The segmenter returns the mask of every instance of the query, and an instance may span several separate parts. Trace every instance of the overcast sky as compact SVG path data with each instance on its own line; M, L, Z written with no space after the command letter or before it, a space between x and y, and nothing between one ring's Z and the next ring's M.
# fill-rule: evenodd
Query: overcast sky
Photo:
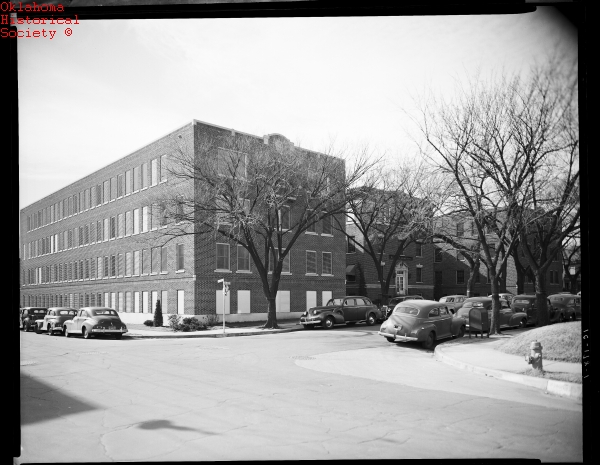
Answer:
M261 136L277 132L303 147L319 151L334 137L338 146L365 144L395 157L416 152L406 132L410 125L402 110L413 106L411 96L429 86L434 92L450 92L455 82L477 72L525 72L536 58L541 59L557 45L577 55L577 32L553 7L538 7L537 12L519 15L491 15L400 17L126 20L87 21L71 26L72 36L66 37L63 26L44 26L58 31L53 39L18 39L20 161L20 209L128 154L195 119ZM21 30L43 28L36 25L22 25Z

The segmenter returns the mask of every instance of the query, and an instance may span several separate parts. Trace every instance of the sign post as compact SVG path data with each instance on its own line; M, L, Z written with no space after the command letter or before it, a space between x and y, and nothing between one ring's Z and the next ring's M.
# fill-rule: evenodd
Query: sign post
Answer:
M225 310L226 296L228 292L229 288L230 282L226 282L225 279L219 279L218 282L223 284L222 297L222 308L223 330L223 335L225 335Z

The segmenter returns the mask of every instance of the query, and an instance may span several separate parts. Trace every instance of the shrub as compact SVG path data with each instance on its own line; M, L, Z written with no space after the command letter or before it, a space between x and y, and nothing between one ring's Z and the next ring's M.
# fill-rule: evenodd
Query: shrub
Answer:
M162 309L160 300L157 300L154 315L154 326L157 327L161 327L163 324L163 320Z
M170 329L171 328L175 332L180 330L180 326L179 317L177 314L172 314L168 317Z
M182 326L186 326L189 327L189 331L196 331L201 330L206 328L205 324L197 319L192 317L187 317L189 318L183 318L182 322Z
M208 326L208 327L217 325L219 323L219 319L217 315L215 314L207 314L206 316L205 314L206 322L206 326Z
M154 326L154 324L153 320L145 320L143 324L147 326Z

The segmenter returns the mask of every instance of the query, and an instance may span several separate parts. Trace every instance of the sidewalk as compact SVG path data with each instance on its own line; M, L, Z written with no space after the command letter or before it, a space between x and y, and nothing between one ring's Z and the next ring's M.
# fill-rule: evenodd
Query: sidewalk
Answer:
M198 331L184 332L174 332L166 329L163 331L135 329L131 329L123 336L136 339L145 338L211 338L262 335L284 333L302 330L302 326L296 323L278 323L279 329L263 329L259 326L236 328L225 328L225 334L223 328L218 326L213 326L214 329Z
M440 345L435 348L434 355L438 360L464 370L509 381L527 385L541 389L549 393L575 399L582 400L582 384L572 383L525 375L521 373L531 367L525 360L525 354L521 356L506 354L494 348L502 341L502 336L490 336L492 337L475 340L468 338L456 343ZM547 372L581 374L582 370L581 364L543 360L543 369Z

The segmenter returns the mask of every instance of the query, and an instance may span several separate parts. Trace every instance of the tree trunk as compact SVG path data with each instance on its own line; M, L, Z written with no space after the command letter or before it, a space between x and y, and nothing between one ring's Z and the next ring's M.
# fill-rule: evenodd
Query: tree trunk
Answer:
M571 275L569 276L569 280L570 286L569 291L571 294L575 294L578 292L577 285L577 275Z
M480 266L480 262L479 260L475 260L473 266L470 266L470 272L468 282L467 280L466 295L467 297L471 297L473 293L475 281L475 278L479 271Z
M537 327L545 326L549 324L549 313L547 304L546 277L545 268L538 270L535 274L536 301L537 315Z
M519 266L516 266L517 280L517 294L520 295L524 293L525 276L525 272L523 268Z
M495 270L490 270L491 291L492 297L492 315L490 325L490 335L501 334L500 330L499 319L500 303L499 292L499 288L497 276Z
M267 297L268 305L268 312L267 321L263 327L265 329L278 329L277 319L276 314L276 301L275 297Z
M506 283L507 277L507 260L505 260L500 268L500 270L498 274L499 288L499 292L506 293L507 291Z

